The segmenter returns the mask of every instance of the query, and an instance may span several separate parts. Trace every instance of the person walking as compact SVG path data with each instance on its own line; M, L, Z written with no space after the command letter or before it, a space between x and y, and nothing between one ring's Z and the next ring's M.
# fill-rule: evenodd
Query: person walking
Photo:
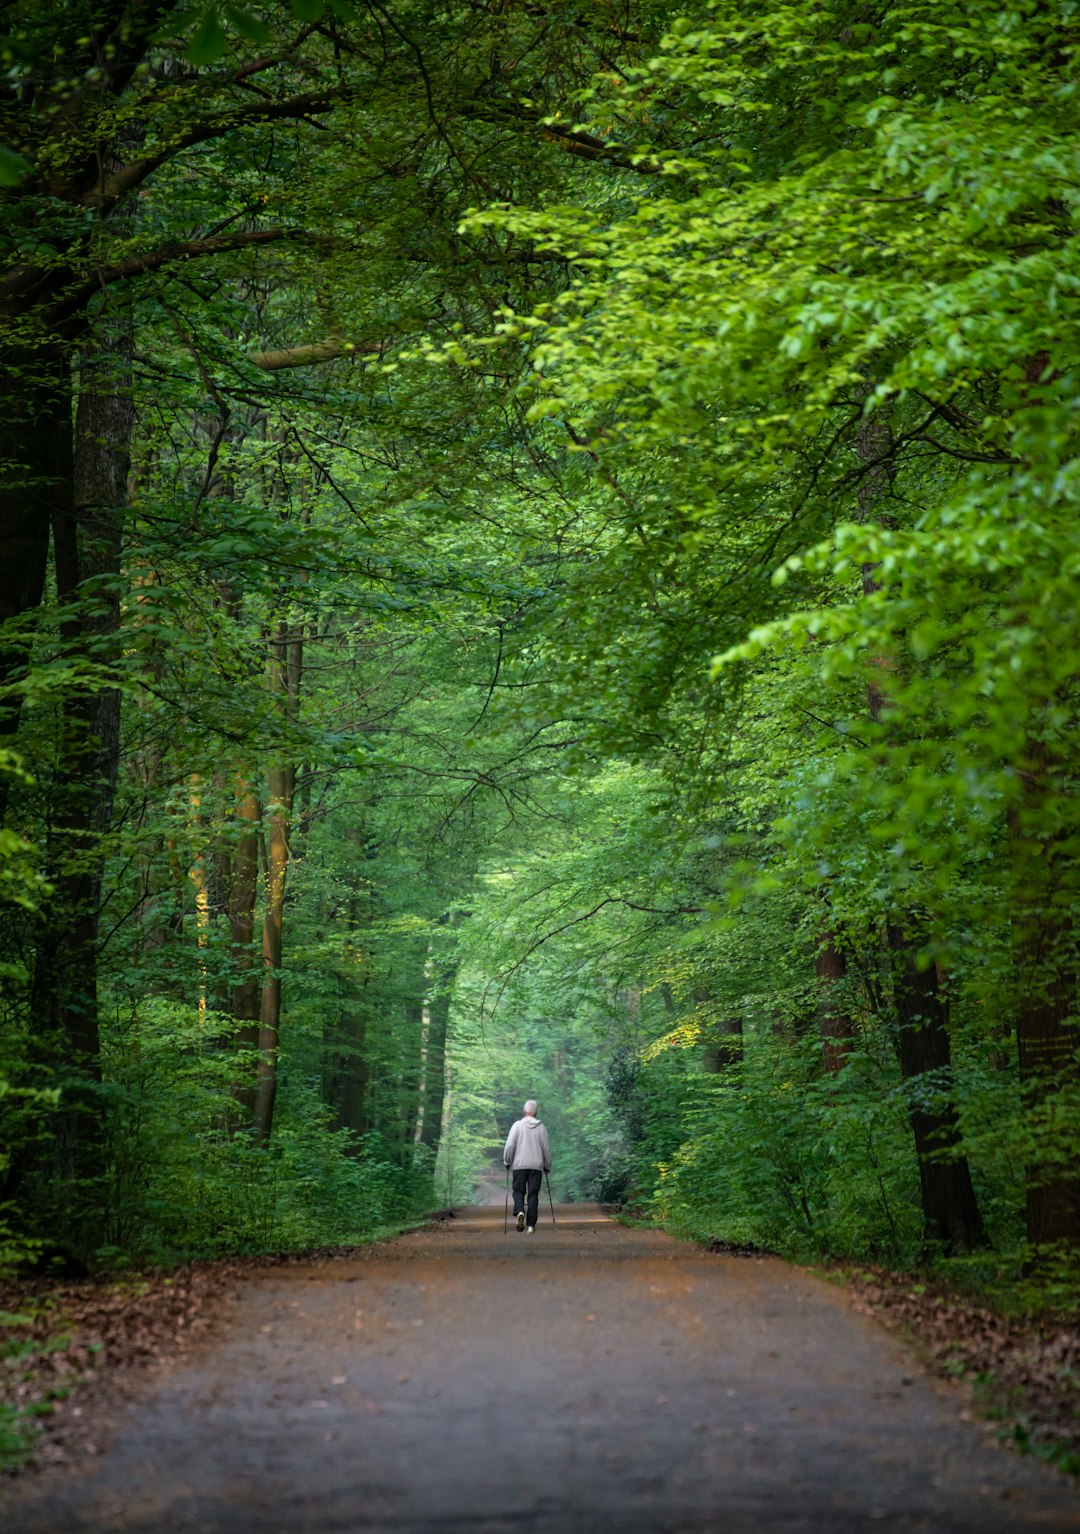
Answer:
M517 1231L535 1232L542 1175L551 1171L551 1152L546 1128L537 1118L537 1101L530 1099L524 1103L523 1117L512 1126L504 1148L504 1163L512 1172L514 1211Z

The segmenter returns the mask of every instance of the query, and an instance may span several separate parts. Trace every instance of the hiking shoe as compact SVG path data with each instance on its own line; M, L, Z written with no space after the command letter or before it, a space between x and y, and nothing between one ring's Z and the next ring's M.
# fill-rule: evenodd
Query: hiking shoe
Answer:
M517 1231L520 1232L525 1229L525 1215L523 1211L517 1215L516 1224Z
M533 1226L527 1226L527 1234L531 1234L535 1233Z

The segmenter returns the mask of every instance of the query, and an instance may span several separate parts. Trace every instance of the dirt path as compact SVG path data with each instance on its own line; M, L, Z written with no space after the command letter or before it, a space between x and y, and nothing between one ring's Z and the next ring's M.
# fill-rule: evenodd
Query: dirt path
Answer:
M962 1396L922 1375L900 1344L850 1307L844 1293L780 1263L712 1256L657 1233L617 1228L588 1206L575 1206L532 1236L501 1233L502 1208L464 1211L447 1225L327 1266L276 1270L241 1287L222 1340L169 1375L118 1424L111 1447L89 1472L48 1474L8 1492L0 1511L5 1534L90 1530L238 1534L346 1534L372 1529L404 1534L684 1534L867 1534L875 1529L950 1534L1080 1528L1080 1500L1073 1485L1040 1465L1004 1453L961 1417Z

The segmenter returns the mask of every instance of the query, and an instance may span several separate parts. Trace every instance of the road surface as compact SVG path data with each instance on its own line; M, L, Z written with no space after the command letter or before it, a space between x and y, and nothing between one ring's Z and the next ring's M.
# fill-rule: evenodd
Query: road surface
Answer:
M558 1225L503 1236L501 1207L464 1210L452 1221L341 1261L258 1274L240 1286L214 1343L164 1376L117 1420L107 1451L89 1469L32 1478L0 1498L0 1527L8 1534L102 1531L149 1534L363 1534L871 1534L874 1530L948 1534L1080 1529L1080 1502L1073 1482L990 1443L986 1429L961 1419L963 1395L923 1374L902 1343L852 1308L844 1292L780 1262L713 1256L658 1232L620 1228L591 1206L557 1207Z

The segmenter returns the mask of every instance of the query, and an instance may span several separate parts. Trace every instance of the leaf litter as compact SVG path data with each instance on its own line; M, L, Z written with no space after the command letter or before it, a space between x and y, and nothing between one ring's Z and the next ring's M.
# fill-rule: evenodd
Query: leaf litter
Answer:
M74 1466L101 1451L112 1411L128 1400L163 1367L183 1361L194 1348L210 1338L218 1313L217 1301L236 1284L271 1267L320 1263L371 1255L373 1244L358 1247L333 1246L312 1251L194 1262L173 1269L117 1278L92 1278L58 1282L48 1277L0 1280L0 1479L55 1466Z
M1055 1464L1067 1473L1080 1474L1080 1330L1072 1319L1063 1316L1011 1317L940 1285L874 1267L844 1272L856 1309L903 1333L916 1346L933 1373L967 1384L978 1413L998 1423L998 1439Z

